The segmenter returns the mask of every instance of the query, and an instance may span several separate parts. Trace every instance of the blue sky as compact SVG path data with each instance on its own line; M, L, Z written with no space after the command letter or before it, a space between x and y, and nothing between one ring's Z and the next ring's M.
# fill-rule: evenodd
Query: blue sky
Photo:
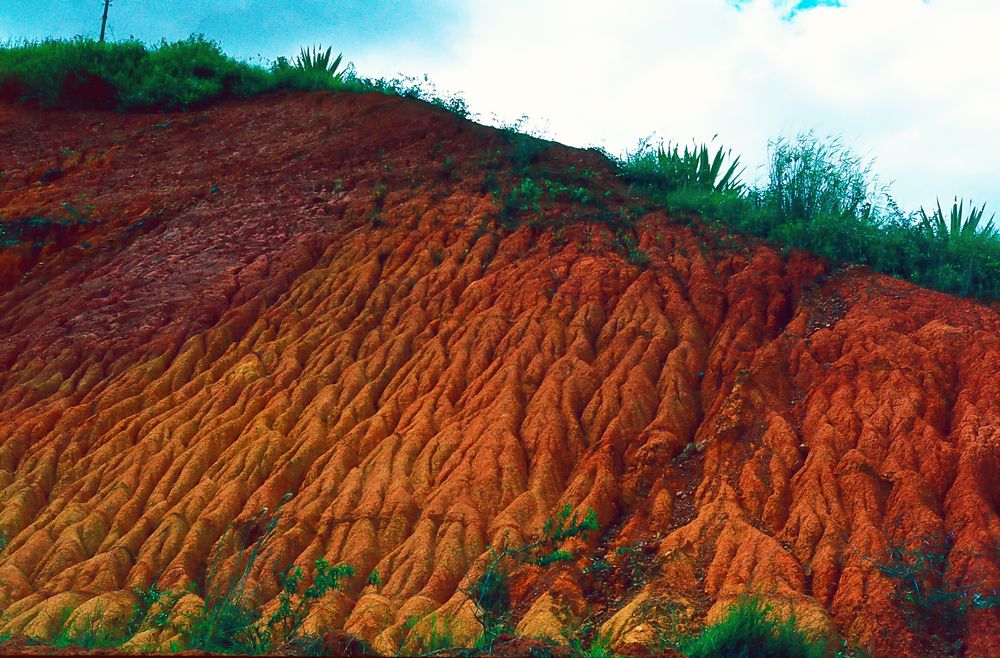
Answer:
M837 135L860 156L876 158L874 169L906 210L961 195L1000 213L1000 59L995 54L996 25L1000 25L1000 3L996 0L617 0L394 0L113 0L108 34L117 40L134 36L148 42L200 33L221 43L226 52L247 59L294 55L300 45L332 45L363 74L376 76L429 75L439 88L462 93L483 123L510 123L527 114L529 126L571 146L597 145L619 153L647 135L683 142L716 140L742 155L750 178L762 176L768 139L812 129L821 135ZM98 35L102 0L0 0L0 40Z
M463 8L448 0L155 0L113 0L109 13L108 36L114 39L134 37L149 42L184 38L193 33L201 33L221 43L229 54L251 59L259 54L271 57L294 50L304 41L317 38L350 52L376 47L391 47L408 42L441 43L450 25L459 25ZM0 8L0 37L31 38L86 36L98 37L103 0L1 0Z

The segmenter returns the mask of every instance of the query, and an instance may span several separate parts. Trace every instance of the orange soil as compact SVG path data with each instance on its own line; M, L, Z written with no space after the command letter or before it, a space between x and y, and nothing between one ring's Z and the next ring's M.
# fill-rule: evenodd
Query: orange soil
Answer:
M498 208L483 186L484 156L504 144L499 134L412 100L347 94L272 96L176 116L49 113L0 106L0 222L84 211L92 221L33 234L0 252L0 527L11 540L0 556L0 631L42 636L57 631L71 607L78 625L94 613L127 620L137 587L203 587L211 553L234 569L232 523L243 529L290 491L277 532L253 568L252 592L267 601L277 596L276 572L293 562L307 570L316 558L352 564L359 574L342 593L325 597L309 624L353 633L388 653L407 641L409 617L453 618L456 640L472 641L478 630L463 586L503 535L529 539L563 503L597 510L603 534L574 544L582 558L556 569L522 568L511 582L519 633L556 638L589 617L622 648L648 644L671 618L685 628L718 617L737 594L754 588L813 628L834 628L883 657L943 651L926 633L914 633L875 562L889 544L927 535L950 541L948 581L990 592L999 586L1000 314L988 308L853 267L831 273L815 259L724 237L653 214L640 221L640 244L652 262L641 270L601 243L600 226L574 225L562 235L526 226L510 233L476 231ZM586 184L623 204L625 192L597 154L554 146L540 165L598 172ZM969 656L1000 656L1000 617L995 609L973 611L959 633ZM136 646L168 646L170 633L147 629ZM603 580L582 572L598 555L614 566ZM548 214L574 214L580 209L563 203ZM375 567L383 584L364 584Z

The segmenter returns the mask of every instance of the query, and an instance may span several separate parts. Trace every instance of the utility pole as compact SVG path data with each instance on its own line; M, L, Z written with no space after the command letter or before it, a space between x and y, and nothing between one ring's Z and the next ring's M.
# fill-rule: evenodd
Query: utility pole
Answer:
M105 40L106 25L107 21L109 7L111 3L111 0L104 0L104 5L101 28L99 40L102 44Z

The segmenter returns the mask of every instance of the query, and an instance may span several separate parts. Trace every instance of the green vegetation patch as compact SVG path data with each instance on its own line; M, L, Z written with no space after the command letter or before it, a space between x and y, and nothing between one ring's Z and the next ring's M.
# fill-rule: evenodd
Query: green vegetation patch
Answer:
M420 99L462 116L468 116L468 108L459 96L440 95L430 82L409 78L387 80L362 78L349 66L341 70L342 56L332 57L332 49L303 49L293 61L280 57L267 67L228 57L217 43L194 34L187 39L171 43L164 41L152 46L133 40L110 43L81 38L70 40L49 39L44 41L15 43L0 47L0 101L34 103L45 109L142 111L169 111L199 108L225 99L244 98L275 91L337 91L376 92Z
M826 639L803 631L796 625L794 617L782 620L777 617L771 607L758 596L742 596L728 611L725 617L718 622L703 629L699 635L678 642L680 651L690 658L823 658L834 655L831 642Z
M768 178L761 186L743 186L736 171L739 158L725 164L726 154L721 148L712 157L706 145L691 149L651 149L647 140L634 152L615 162L619 173L639 196L677 215L694 213L711 223L769 240L785 248L801 248L836 262L869 265L873 270L945 292L986 300L1000 299L1000 236L992 218L984 220L985 207L967 209L957 198L947 217L940 206L929 216L924 210L904 214L871 171L871 165L862 162L837 140L820 140L812 132L799 135L794 141L781 139L770 142Z

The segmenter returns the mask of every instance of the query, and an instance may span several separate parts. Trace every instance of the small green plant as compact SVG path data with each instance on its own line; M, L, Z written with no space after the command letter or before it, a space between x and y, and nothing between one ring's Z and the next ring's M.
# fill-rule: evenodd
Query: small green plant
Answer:
M570 187L558 181L547 179L544 182L545 190L552 198L557 199L563 198L583 205L587 205L593 201L593 195L584 187Z
M79 208L70 202L63 202L61 206L68 216L68 223L87 225L92 219L92 215L94 211L94 206L90 204L86 204Z
M456 161L454 157L449 155L445 157L442 163L442 177L446 178L450 178L454 172Z
M520 215L528 213L537 213L541 210L539 201L542 191L540 187L530 178L525 178L520 184L513 187L503 200L500 213L501 223L505 228L514 228Z
M163 590L154 582L149 588L134 588L133 592L137 597L132 617L125 631L125 635L130 638L136 634L144 625L161 630L167 628L176 603L185 592L183 591ZM155 606L157 611L151 618L149 614Z
M490 547L489 551L492 558L483 574L476 578L464 592L472 601L475 607L475 616L482 626L483 632L475 648L488 653L492 651L497 638L508 629L510 606L508 590L509 569L515 564L534 564L544 566L573 559L572 555L558 546L567 539L580 535L585 537L599 526L595 512L590 508L581 520L568 503L556 515L544 524L541 535L533 541L517 547L504 546L500 548Z
M304 578L301 567L287 568L279 577L281 588L279 595L279 605L267 622L269 640L273 642L279 638L287 642L295 638L313 605L328 592L340 590L342 580L353 577L355 570L351 566L343 564L332 566L323 559L317 559L314 563L316 573L312 584L301 594L297 593Z
M640 268L643 268L648 265L650 260L648 255L640 249L630 230L626 229L618 229L615 233L612 243L614 249L625 257L628 262Z
M825 658L833 655L832 643L825 638L808 633L797 627L793 616L781 621L775 614L771 606L764 602L759 595L743 595L730 607L726 616L716 623L703 629L698 636L681 639L678 643L680 651L690 658Z
M368 577L367 581L367 585L376 587L382 585L382 580L378 571L377 568L373 568Z
M2 530L0 533L0 552L4 551L9 543L9 536L8 531Z
M453 637L454 633L452 620L448 618L439 621L436 614L432 614L428 620L428 629L425 634L408 638L407 643L412 645L419 651L419 655L428 656L456 649ZM420 622L419 618L414 617L407 620L405 625L408 631L412 629Z
M60 622L60 629L55 636L47 640L40 640L45 644L59 648L102 649L107 649L119 646L129 638L123 636L121 631L116 632L104 625L101 612L91 615L80 624L76 623L72 625L68 623L73 615L72 609L65 609L62 614Z
M614 569L613 565L604 558L597 557L592 559L589 565L582 570L583 574L600 576Z
M440 92L425 74L421 79L410 76L406 76L389 80L365 80L366 84L378 90L408 98L414 98L428 103L463 118L469 117L471 113L466 100L458 93L448 94Z
M255 654L266 652L270 645L269 634L261 626L262 615L259 604L248 597L246 590L249 577L256 562L273 533L280 519L281 507L291 498L291 494L286 494L272 514L268 514L266 508L254 519L249 527L257 530L242 537L231 528L227 535L241 546L237 553L243 568L234 569L230 577L219 582L218 569L222 559L220 551L224 543L220 541L216 553L211 560L211 567L206 577L204 603L199 612L190 618L189 648L210 652Z
M500 190L500 184L496 172L492 170L488 170L484 175L483 181L480 186L480 192L484 194L491 193L498 197Z
M526 127L528 116L523 116L513 123L501 126L503 138L507 145L502 156L513 165L516 171L525 173L530 166L538 162L542 155L552 146L552 142L542 139L535 134L530 134Z
M598 633L594 637L590 643L585 645L584 640L578 635L573 636L568 639L570 650L575 658L614 658L619 655L613 651L611 644L611 636Z

